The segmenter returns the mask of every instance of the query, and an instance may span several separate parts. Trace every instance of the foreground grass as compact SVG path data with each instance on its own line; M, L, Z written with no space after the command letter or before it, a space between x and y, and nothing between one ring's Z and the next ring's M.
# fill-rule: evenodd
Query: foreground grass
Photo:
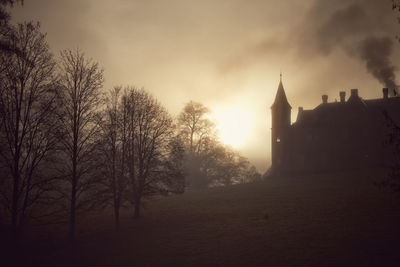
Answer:
M389 192L382 191L373 185L373 181L378 179L375 175L336 174L292 177L271 179L265 182L190 192L180 196L153 199L147 202L141 219L134 220L128 211L123 214L120 232L114 232L111 216L97 216L81 222L76 246L67 245L59 236L61 228L52 234L41 234L44 230L40 227L21 247L15 248L9 247L7 254L9 259L18 248L19 264L35 266L392 266L396 266L400 261L400 216L399 197Z

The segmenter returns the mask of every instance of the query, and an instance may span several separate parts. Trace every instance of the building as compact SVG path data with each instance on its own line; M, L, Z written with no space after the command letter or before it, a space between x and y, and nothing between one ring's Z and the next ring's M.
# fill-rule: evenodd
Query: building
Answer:
M393 134L393 123L400 125L400 97L390 97L387 88L383 88L383 98L365 100L360 97L357 89L351 89L350 95L346 100L346 92L340 92L340 101L328 102L328 95L322 95L322 103L310 111L299 107L297 118L295 122L291 125L291 106L287 99L281 78L274 102L271 107L272 122L271 143L272 163L271 170L273 174L280 173L323 172L350 170L366 168L380 168L388 166L394 162L393 145L388 141L391 131Z

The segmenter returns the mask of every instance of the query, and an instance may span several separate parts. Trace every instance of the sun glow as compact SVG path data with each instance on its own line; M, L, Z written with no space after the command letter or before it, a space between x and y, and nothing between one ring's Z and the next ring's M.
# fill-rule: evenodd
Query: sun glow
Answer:
M219 136L222 142L235 148L241 148L245 145L248 140L253 128L254 124L254 115L249 110L242 108L235 108L225 108L214 112L215 117Z

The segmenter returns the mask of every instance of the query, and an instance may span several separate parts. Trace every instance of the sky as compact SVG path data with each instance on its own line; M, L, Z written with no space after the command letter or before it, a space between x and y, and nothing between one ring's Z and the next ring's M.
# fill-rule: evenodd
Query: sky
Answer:
M292 107L292 122L296 119L298 107L312 109L321 103L321 95L327 94L330 102L339 99L339 91L346 91L348 97L352 88L358 88L360 96L366 99L381 97L382 87L394 87L399 72L395 63L400 59L400 42L395 39L400 32L400 25L396 19L400 14L391 10L391 0L204 0L200 1L190 0L25 0L23 6L16 5L12 10L12 22L39 21L53 52L57 57L60 50L79 48L104 68L105 74L104 91L118 85L132 85L145 88L165 106L173 116L177 116L185 104L191 100L202 103L211 110L210 118L215 121L222 142L232 147L246 157L262 172L266 171L270 163L271 106L279 83L280 71L288 100Z

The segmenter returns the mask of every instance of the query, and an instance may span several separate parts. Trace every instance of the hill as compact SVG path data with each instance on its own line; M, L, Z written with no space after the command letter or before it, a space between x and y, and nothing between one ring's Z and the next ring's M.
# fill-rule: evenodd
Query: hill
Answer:
M112 217L103 215L93 216L81 222L77 243L74 247L62 242L58 230L52 234L40 235L44 228L32 228L31 240L25 240L20 264L43 266L302 266L393 266L400 262L400 196L376 187L373 182L379 180L379 175L354 173L287 177L278 177L262 182L188 192L182 195L154 199L146 201L142 219L133 220L129 210L122 217L122 229L117 233L113 230ZM10 258L13 254L8 250L7 254Z

